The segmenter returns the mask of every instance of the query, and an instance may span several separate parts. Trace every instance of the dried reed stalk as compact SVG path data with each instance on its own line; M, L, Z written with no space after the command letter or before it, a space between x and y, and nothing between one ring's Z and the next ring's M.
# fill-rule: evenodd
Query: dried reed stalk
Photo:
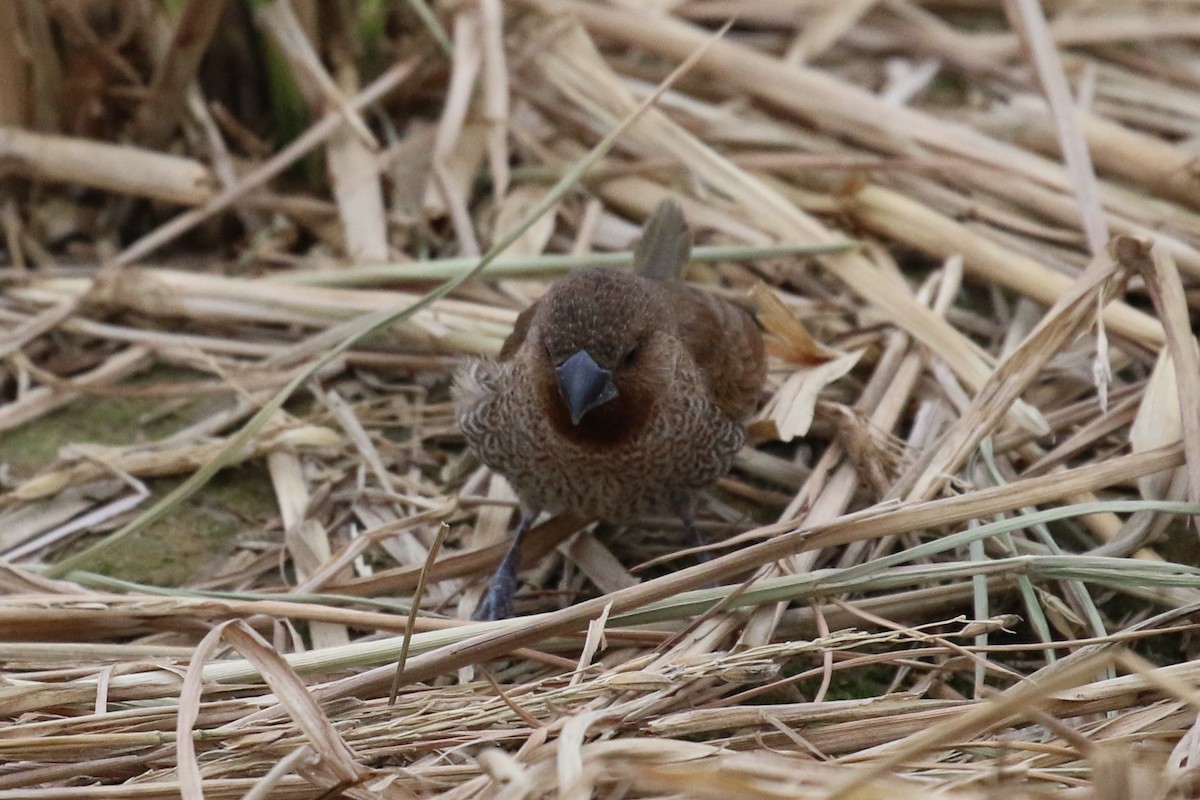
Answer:
M1189 796L1197 749L1200 669L1189 656L1200 592L1190 521L1200 516L1200 204L1191 150L1200 119L1200 11L1191 3L935 3L619 2L313 3L46 4L0 3L0 552L0 797L805 797L992 797L1127 800ZM447 387L459 355L497 353L519 314L565 270L626 266L641 223L663 197L678 199L698 238L689 281L756 306L770 342L770 373L749 445L703 509L708 561L680 547L673 521L651 520L619 532L565 515L537 524L525 541L519 618L486 624L464 619L504 544L515 506L510 488L463 450Z

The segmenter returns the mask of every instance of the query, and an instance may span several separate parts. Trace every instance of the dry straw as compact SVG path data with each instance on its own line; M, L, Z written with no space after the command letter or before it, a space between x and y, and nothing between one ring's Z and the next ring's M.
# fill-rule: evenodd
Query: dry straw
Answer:
M870 2L480 0L452 3L0 3L0 548L0 797L793 798L1175 798L1194 794L1200 669L1190 657L1200 599L1194 520L1200 515L1200 186L1192 166L1200 116L1200 9L1190 2ZM690 280L758 307L772 363L751 442L706 504L704 561L665 519L621 531L564 516L541 521L527 536L518 618L485 624L467 620L516 510L510 489L462 449L446 387L459 357L498 352L516 317L558 273L590 266L625 267L641 221L664 196L679 200L698 237Z

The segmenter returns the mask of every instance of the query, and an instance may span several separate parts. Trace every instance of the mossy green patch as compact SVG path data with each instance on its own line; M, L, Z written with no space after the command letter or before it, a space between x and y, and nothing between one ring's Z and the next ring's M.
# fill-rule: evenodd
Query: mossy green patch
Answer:
M77 400L28 424L4 433L0 438L0 463L7 463L15 477L28 477L49 464L63 447L72 444L90 443L121 445L156 439L180 426L180 418L175 412L161 417L153 412L163 404L159 399L107 397L90 397Z
M180 504L173 513L107 549L84 570L126 580L164 586L181 586L215 573L243 542L263 539L266 523L276 511L271 483L265 469L258 464L223 470L206 487L203 493ZM173 481L154 481L155 495L171 490ZM92 544L97 539L91 537L78 543L79 547Z
M15 477L28 477L49 464L63 447L71 444L92 443L110 445L128 445L157 440L229 403L227 397L211 395L189 398L181 387L179 396L169 398L137 396L87 395L15 429L0 433L0 464L7 463ZM157 367L122 385L134 391L153 384L164 385L168 382L195 379L198 373L171 367Z
M834 672L824 699L828 701L865 699L878 697L887 693L895 673L895 668L884 665L873 665L851 670L838 670ZM822 679L818 676L799 682L796 687L807 697L813 697L819 689ZM785 674L790 670L785 669Z
M242 540L261 539L266 521L276 513L269 477L260 463L223 470L201 495L181 505L171 515L106 551L97 563L84 567L89 571L156 585L182 585L216 572ZM0 464L7 464L12 478L19 480L32 477L52 463L63 448L75 444L131 445L158 440L230 403L227 395L199 395L192 398L96 395L84 397L0 436ZM196 378L195 372L160 366L123 385L134 388ZM161 496L184 477L147 481L154 496ZM67 551L75 552L99 540L101 533L74 541Z

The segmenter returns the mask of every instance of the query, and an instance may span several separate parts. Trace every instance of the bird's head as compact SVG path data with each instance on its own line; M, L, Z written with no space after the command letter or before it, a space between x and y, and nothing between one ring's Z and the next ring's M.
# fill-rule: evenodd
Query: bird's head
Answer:
M556 284L544 298L537 330L541 367L548 374L552 371L556 400L570 425L589 438L606 438L617 435L646 415L653 404L655 385L663 383L663 371L671 342L662 330L662 299L649 280L607 268L577 272Z

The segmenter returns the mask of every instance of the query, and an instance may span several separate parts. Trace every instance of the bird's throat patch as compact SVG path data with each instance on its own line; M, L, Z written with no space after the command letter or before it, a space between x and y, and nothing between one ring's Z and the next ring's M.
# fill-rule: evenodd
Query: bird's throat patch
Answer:
M559 392L557 382L552 379L543 384L544 407L548 409L548 414L555 432L569 441L601 448L615 447L635 440L648 422L654 406L653 398L636 387L620 387L618 397L588 411L576 426L572 423L569 411Z

